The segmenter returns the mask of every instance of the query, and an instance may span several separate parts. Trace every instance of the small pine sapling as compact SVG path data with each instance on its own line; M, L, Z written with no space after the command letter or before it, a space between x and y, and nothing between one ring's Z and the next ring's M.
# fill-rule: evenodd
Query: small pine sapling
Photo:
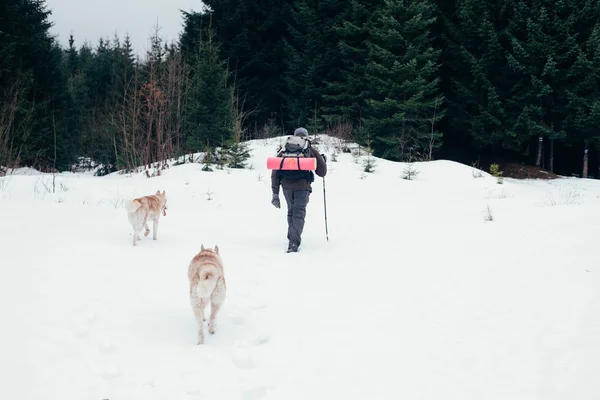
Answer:
M213 171L212 167L215 163L215 158L211 147L207 145L205 148L205 152L203 161L204 167L203 165L202 171L212 172Z
M493 176L497 178L497 183L499 184L503 184L503 171L500 171L499 166L497 163L494 163L490 165L490 172L492 175Z
M228 167L231 168L241 169L246 168L245 162L250 158L250 151L247 145L243 140L244 132L244 123L250 112L245 111L243 105L243 100L241 105L240 103L239 93L232 93L232 101L234 118L233 119L233 145L228 150L228 154L229 162Z
M240 142L233 145L229 148L228 155L229 162L228 165L229 168L241 169L246 168L246 162L250 157L250 151L245 143Z
M370 136L368 136L367 143L368 144L367 151L367 155L363 162L363 167L364 167L363 171L366 173L373 173L375 170L375 159L371 156L372 153Z
M414 168L414 163L412 162L408 162L403 172L402 178L406 180L413 180L419 173L419 171Z

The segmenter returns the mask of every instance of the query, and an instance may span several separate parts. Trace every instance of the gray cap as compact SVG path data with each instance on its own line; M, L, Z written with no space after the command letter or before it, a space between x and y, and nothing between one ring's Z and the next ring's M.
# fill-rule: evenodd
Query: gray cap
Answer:
M302 127L298 127L294 132L294 134L295 136L308 137L308 133L307 129L306 129Z

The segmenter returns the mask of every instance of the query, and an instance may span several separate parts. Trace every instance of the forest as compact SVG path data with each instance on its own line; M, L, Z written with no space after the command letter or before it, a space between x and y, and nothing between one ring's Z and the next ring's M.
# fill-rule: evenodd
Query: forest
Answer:
M178 40L167 44L156 29L148 34L149 50L143 55L135 54L129 37L103 37L95 43L78 43L76 31L64 47L51 34L52 14L44 0L6 0L0 3L0 171L27 166L44 171L71 171L100 164L99 175L146 166L148 177L160 172L168 158L189 159L193 153L206 152L233 168L243 167L246 140L291 134L296 127L305 126L312 135L322 133L361 143L377 156L395 161L453 160L487 169L492 162L519 163L562 175L600 178L600 85L600 0L346 0L203 0L204 8L197 12L181 12L181 29Z

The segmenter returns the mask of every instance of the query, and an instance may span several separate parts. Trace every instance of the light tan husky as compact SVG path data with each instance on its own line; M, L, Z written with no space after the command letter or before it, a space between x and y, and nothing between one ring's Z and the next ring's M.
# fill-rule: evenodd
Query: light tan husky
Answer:
M133 237L133 245L136 246L136 240L140 240L139 234L140 234L143 228L145 228L144 236L149 236L150 230L147 224L148 219L153 220L153 240L157 240L157 233L159 220L161 213L166 217L167 203L166 192L157 191L155 195L141 197L125 203L125 208L127 212L129 221L134 230Z
M211 334L215 334L215 321L217 314L225 300L226 296L226 285L223 268L218 246L213 249L205 249L202 244L201 251L191 261L188 268L188 275L190 286L190 301L198 327L197 345L204 344L204 311L206 306L211 302L211 314L208 326L208 330Z

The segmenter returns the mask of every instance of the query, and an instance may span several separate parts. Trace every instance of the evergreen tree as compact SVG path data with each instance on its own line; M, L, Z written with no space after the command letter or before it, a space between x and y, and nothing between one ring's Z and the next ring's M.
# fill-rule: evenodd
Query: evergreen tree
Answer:
M581 45L574 66L566 73L570 83L567 91L568 111L565 120L565 128L569 132L568 143L572 145L583 145L584 153L583 176L587 176L587 165L588 155L591 145L595 146L600 156L600 134L597 128L600 124L600 24L596 23L585 42ZM594 9L583 9L584 15L594 18ZM599 165L598 175L600 178L600 165Z
M182 57L188 62L195 59L200 44L201 34L210 24L211 15L205 12L194 12L190 13L185 11L181 11L183 20L183 29L179 36L179 42L178 42Z
M365 114L365 129L373 139L374 153L390 159L401 160L421 154L429 153L429 144L439 146L442 135L436 131L436 123L443 115L438 85L439 79L437 74L439 51L431 47L430 28L435 19L435 7L429 0L386 0L383 6L376 10L369 24L371 35L366 70L369 92Z
M323 127L323 111L326 106L326 101L324 97L327 82L335 79L339 74L339 69L343 66L337 45L337 35L335 27L341 19L342 14L347 6L344 2L334 1L297 0L290 5L287 19L289 36L285 41L284 48L286 65L285 76L286 89L284 93L286 118L285 122L292 129L301 125L309 126L312 132L320 131Z
M220 57L220 45L215 42L213 30L209 28L202 33L204 37L200 40L195 61L192 65L188 101L188 105L186 125L188 130L187 147L189 152L198 152L206 145L214 147L225 145L232 137L232 92L228 84L229 75L225 63Z
M62 52L49 32L49 13L43 0L7 0L0 3L0 114L0 163L17 163L44 168L66 168L70 162L69 139L64 121L67 93L66 77L63 71Z
M567 73L576 61L579 48L576 38L579 2L574 0L551 1L547 0L524 1L518 0L515 6L515 12L509 26L510 49L507 57L510 68L517 73L518 79L511 89L511 104L518 114L511 135L517 143L524 146L533 139L538 143L535 165L540 167L542 163L543 140L548 137L551 141L565 138L564 120L567 103L566 99Z
M506 30L513 11L514 0L503 0L493 3L481 0L456 1L456 7L448 7L443 15L444 20L443 43L446 47L443 56L447 106L446 127L464 146L473 146L475 150L507 148L520 149L520 144L512 141L509 131L514 123L508 104L509 90L514 80L514 73L507 67L506 54Z
M211 17L215 32L215 38L221 45L224 59L228 60L229 68L232 72L229 83L240 89L246 100L246 108L254 111L248 122L249 126L260 127L273 117L281 122L283 101L281 94L285 87L285 83L283 79L284 63L283 44L282 39L287 32L284 18L287 2L276 0L205 0L204 2Z
M370 21L374 11L382 5L382 0L351 0L340 18L333 28L334 37L333 41L337 47L338 52L336 56L339 64L335 71L326 81L326 87L323 94L324 102L324 119L330 124L341 122L348 122L358 126L364 115L369 84L366 78L366 66L369 50L368 45L370 38Z
M69 37L69 46L66 51L67 57L67 71L70 76L75 75L78 71L78 54L77 50L74 45L75 40L72 34Z

